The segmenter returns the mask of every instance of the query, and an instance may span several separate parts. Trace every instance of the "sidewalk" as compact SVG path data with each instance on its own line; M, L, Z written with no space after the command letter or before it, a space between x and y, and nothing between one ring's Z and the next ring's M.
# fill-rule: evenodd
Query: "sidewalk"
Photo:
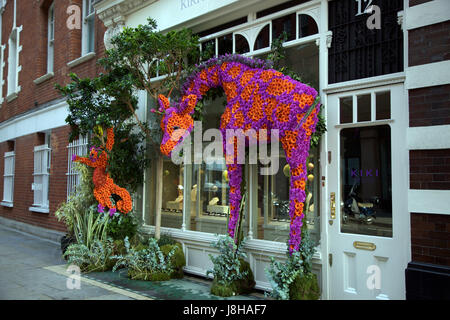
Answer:
M62 258L59 244L29 235L0 225L0 300L15 300L19 299L30 300L158 300L220 300L225 299L209 294L211 282L205 279L187 276L183 279L174 279L169 281L159 282L132 280L127 278L124 270L115 272L99 272L82 275L80 289L71 289L67 287L68 274L66 270L66 263ZM231 297L226 300L255 300L264 299L264 295L260 293Z

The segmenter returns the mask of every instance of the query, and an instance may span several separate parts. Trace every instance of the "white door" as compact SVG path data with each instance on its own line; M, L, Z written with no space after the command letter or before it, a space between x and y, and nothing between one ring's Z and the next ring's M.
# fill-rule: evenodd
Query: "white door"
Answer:
M329 95L327 101L328 143L328 193L329 208L326 219L328 234L328 251L327 264L329 292L330 299L405 299L405 278L404 271L410 258L410 239L407 203L408 177L408 154L406 142L406 131L408 124L408 116L403 84L393 85L346 92Z

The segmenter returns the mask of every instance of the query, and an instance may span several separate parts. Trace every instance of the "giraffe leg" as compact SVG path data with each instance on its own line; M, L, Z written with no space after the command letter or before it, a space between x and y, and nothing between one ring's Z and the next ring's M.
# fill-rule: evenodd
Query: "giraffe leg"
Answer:
M104 187L97 187L95 188L94 189L94 196L100 204L104 207L112 208L113 206L110 199L111 195L110 190Z
M242 170L242 165L238 164L227 164L229 182L230 192L229 190L230 211L230 215L228 229L228 234L234 239L236 225L239 219L239 215L240 203L242 197L241 192Z
M290 166L290 192L289 196L290 204L289 210L290 218L290 227L289 250L290 253L298 251L301 241L301 230L303 223L304 214L303 210L305 198L306 174L305 163L306 159L301 159L304 157L286 158Z

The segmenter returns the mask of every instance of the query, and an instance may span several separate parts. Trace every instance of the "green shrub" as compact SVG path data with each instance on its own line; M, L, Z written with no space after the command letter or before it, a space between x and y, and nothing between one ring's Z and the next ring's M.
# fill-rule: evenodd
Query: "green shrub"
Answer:
M109 270L114 266L110 258L113 252L114 247L114 243L110 238L105 241L101 241L96 239L92 244L89 249L85 244L81 243L73 244L69 246L63 256L68 259L67 260L68 265L73 264L78 266L82 272L86 272L103 271Z
M183 267L187 264L186 263L185 256L181 245L180 243L177 243L173 244L168 244L161 246L161 250L166 258L172 250L175 249L175 253L172 257L170 261L171 264L174 270L173 271L170 275L171 278L175 278L180 279L184 277Z
M127 237L130 239L134 238L136 236L137 232L138 225L134 216L132 212L125 215L123 214L114 215L112 218L111 216L107 232L109 236L115 240L121 240Z
M298 275L290 286L289 290L290 300L318 300L320 297L320 290L318 285L317 276L313 273L306 273L308 274Z
M212 246L219 250L219 255L215 256L209 255L214 266L212 270L207 270L207 275L213 274L214 278L211 289L211 293L220 296L230 296L235 294L248 293L254 286L254 277L249 264L244 261L246 254L242 251L245 240L241 241L238 247L233 239L228 235L225 236L219 236L217 241L212 243Z
M125 249L127 254L112 256L111 259L116 259L116 263L113 268L114 272L120 267L124 267L128 268L128 274L131 279L149 280L156 281L161 281L170 279L170 275L175 270L171 263L172 258L175 254L177 248L173 248L166 256L162 251L158 245L156 239L152 238L149 241L148 246L141 250L137 250L137 248L132 248L127 237L124 240Z

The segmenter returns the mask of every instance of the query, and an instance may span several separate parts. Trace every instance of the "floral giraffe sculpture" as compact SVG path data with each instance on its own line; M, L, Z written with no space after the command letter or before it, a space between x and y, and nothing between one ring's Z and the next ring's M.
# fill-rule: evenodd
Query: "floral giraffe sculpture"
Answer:
M251 128L257 131L264 128L268 134L274 129L279 130L279 138L282 143L291 172L290 189L290 229L289 252L298 251L301 240L301 230L305 197L305 186L307 178L306 161L310 145L310 138L316 126L320 104L314 105L317 94L316 90L264 65L263 61L246 58L236 55L230 55L208 60L188 78L182 89L180 102L171 107L166 97L159 95L160 110L165 112L160 124L164 132L160 148L163 154L170 156L172 151L193 129L193 112L196 104L209 89L222 86L227 98L227 106L221 118L220 129L224 138L227 129L242 129L244 133ZM236 140L234 140L234 154L233 161L226 160L229 180L230 217L228 228L229 235L233 237L238 219L241 196L242 164L237 163L238 153ZM174 133L178 129L184 129L184 134ZM224 153L226 149L226 139L223 139ZM258 133L257 141L261 138Z
M105 171L108 163L108 156L106 151L102 148L92 147L88 158L80 157L75 155L72 157L72 161L79 162L94 168L93 176L94 190L94 195L99 203L99 211L102 212L107 206L111 215L117 210L125 214L131 211L132 207L132 202L130 194L127 190L116 185L110 175ZM107 140L105 146L107 151L111 151L114 144L114 134L112 128L107 128ZM118 195L121 199L117 201L115 206L112 204L111 199L112 194Z

